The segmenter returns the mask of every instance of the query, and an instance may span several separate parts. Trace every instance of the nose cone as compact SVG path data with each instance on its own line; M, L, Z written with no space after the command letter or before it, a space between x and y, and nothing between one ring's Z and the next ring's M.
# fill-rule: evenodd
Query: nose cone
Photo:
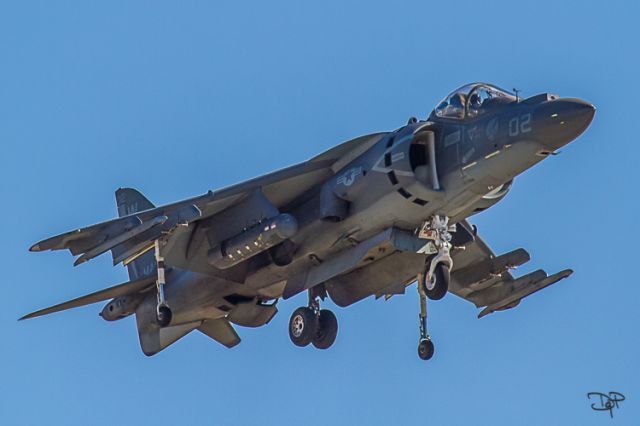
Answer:
M585 131L593 119L595 112L595 107L591 104L580 99L572 98L561 98L542 103L536 109L535 114L536 132L539 137L540 142L554 150L559 148L567 144L576 138Z

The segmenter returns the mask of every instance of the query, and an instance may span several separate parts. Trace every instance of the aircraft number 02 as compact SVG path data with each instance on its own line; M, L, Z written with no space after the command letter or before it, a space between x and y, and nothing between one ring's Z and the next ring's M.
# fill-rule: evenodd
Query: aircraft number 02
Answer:
M532 129L531 124L531 113L527 113L522 115L511 118L509 122L509 136L517 136L520 134L531 132Z

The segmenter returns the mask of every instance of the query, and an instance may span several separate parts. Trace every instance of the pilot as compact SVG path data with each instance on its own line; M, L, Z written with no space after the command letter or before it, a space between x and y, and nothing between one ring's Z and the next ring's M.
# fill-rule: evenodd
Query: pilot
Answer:
M481 101L479 94L477 92L472 94L469 101L470 103L470 107L474 108L476 109L480 107L482 102Z
M464 118L464 114L465 96L460 93L456 93L451 97L449 105L450 111L450 116L456 116L459 118Z
M482 104L480 97L477 92L475 92L470 96L469 101L469 106L468 106L470 114L476 116Z

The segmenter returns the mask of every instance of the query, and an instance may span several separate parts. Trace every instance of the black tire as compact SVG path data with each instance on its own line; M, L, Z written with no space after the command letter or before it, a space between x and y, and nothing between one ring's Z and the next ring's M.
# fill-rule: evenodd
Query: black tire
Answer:
M425 292L428 298L432 300L440 300L447 294L449 286L450 278L450 274L449 267L442 263L438 263L434 270L434 274L435 282L434 286L430 291L425 285ZM426 270L425 275L426 277Z
M316 334L312 342L315 347L319 349L327 349L334 343L338 332L338 322L336 317L332 311L328 310L321 310L319 314Z
M295 310L292 315L289 322L289 336L292 342L297 346L304 347L311 343L315 337L318 325L318 320L313 310L307 307L302 307Z
M419 342L418 349L418 353L419 357L423 360L428 360L432 358L434 354L435 349L434 345L432 341L428 339L423 339Z
M172 318L172 313L169 307L165 306L161 306L158 309L157 313L156 311L156 318L157 322L160 327L164 327L168 326L171 322Z

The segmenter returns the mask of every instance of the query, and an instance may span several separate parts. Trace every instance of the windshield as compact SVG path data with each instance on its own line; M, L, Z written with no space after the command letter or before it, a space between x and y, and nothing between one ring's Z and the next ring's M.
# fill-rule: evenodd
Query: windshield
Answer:
M492 85L481 83L476 83L463 86L453 92L440 102L435 110L435 115L438 117L462 120L466 118L473 118L483 114L499 105L513 102L517 99L514 95L504 90Z

